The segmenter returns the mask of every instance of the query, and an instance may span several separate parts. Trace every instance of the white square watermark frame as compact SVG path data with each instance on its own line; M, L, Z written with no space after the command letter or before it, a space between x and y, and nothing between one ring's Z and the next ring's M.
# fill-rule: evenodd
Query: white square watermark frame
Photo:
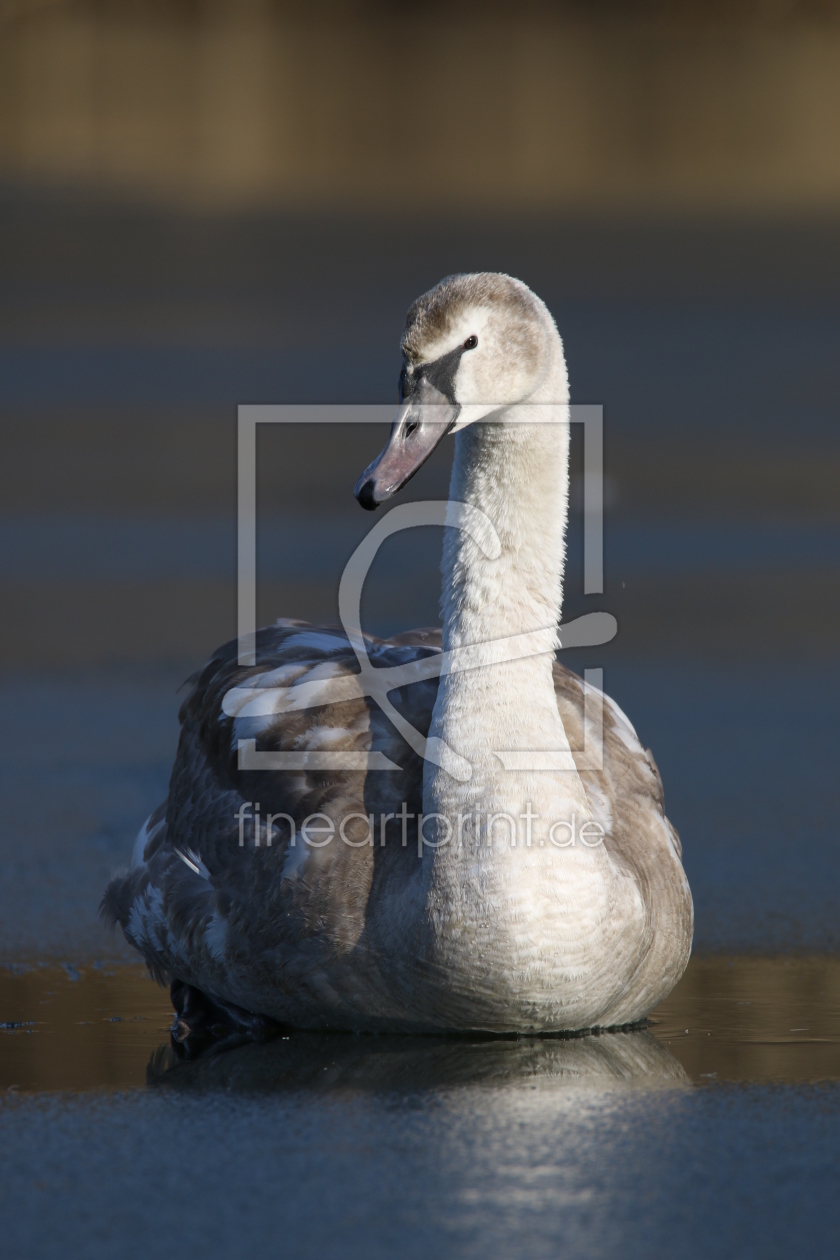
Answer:
M392 405L310 404L243 404L238 407L237 624L238 664L245 669L257 663L256 644L256 460L258 424L393 424L394 412ZM596 404L575 404L568 406L568 422L584 425L583 515L584 595L603 593L603 407ZM239 765L241 769L296 770L302 754L314 769L314 758L322 768L395 770L399 768L380 754L258 752L252 739L239 741ZM584 670L584 763L593 768L603 768L603 669ZM610 613L589 613L559 628L563 648L600 645L613 638L617 628ZM358 618L358 600L349 602L342 598L345 579L359 548L344 571L338 607L342 624L367 679L393 672L370 667ZM428 756L425 740L396 715L387 698L387 691L406 682L382 678L362 694L372 695L413 747L418 740L417 752ZM558 762L553 754L535 751L502 754L505 769L561 770L571 768ZM370 530L385 535L412 524L453 524L442 510L453 504L410 504L415 510L411 520L384 531ZM524 644L503 660L530 654ZM360 572L358 593L373 552ZM349 755L354 765L343 764Z

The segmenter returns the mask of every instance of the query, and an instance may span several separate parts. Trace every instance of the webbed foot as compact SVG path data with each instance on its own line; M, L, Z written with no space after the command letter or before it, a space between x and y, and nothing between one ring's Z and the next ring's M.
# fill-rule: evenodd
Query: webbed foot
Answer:
M170 994L175 1013L170 1032L174 1043L179 1046L191 1045L197 1049L209 1041L244 1040L263 1040L276 1035L281 1026L269 1017L252 1013L231 1003L212 998L193 986L179 980L173 980L170 987Z

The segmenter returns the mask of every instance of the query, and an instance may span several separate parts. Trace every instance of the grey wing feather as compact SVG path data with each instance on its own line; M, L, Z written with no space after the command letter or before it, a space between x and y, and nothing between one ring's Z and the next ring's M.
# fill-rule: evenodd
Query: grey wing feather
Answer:
M409 815L422 809L422 764L372 700L359 694L336 703L259 718L227 716L222 701L231 690L278 678L294 687L324 673L341 680L359 673L356 658L342 631L288 621L258 632L256 666L239 667L236 640L220 648L192 684L180 713L181 734L167 798L141 830L132 868L111 880L100 907L104 921L119 924L159 979L179 978L211 993L222 993L233 967L254 983L260 971L272 972L272 983L291 990L322 961L353 948L363 929L374 873L371 847L357 845L367 831L366 814L377 820L396 814L405 801ZM242 770L238 765L238 740L254 738L260 751L322 751L383 752L399 769L387 772L306 769L274 772ZM440 652L440 632L421 631L387 642L367 637L368 653L375 668L393 667ZM417 681L389 693L391 702L424 736L427 732L438 684L436 678ZM343 820L349 843L303 850L298 828L313 815L324 815L337 829ZM388 846L388 861L377 862L377 882L396 879L410 846ZM394 819L384 825L385 840L396 835ZM252 806L240 823L239 812L245 802ZM297 859L306 855L305 871ZM259 835L254 814L259 808Z
M661 991L679 979L689 953L693 931L693 911L689 887L680 861L682 850L678 833L665 815L662 780L652 754L643 747L630 720L610 697L591 687L577 675L555 663L554 677L558 706L593 815L601 820L606 830L604 842L615 863L633 879L640 892L647 914L647 931L634 984L641 987L649 975L651 984ZM602 717L603 754L601 767L593 766L593 751L597 762L598 747L585 749L584 731L587 693L596 700L595 714Z

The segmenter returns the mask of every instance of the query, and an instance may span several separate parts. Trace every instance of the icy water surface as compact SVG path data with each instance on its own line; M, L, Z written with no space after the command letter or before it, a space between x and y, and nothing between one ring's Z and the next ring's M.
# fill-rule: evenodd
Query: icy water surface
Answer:
M262 1044L209 1052L189 1063L170 1044L168 1029L172 1013L167 994L137 966L87 969L43 967L0 974L0 1090L23 1091L130 1089L156 1084L280 1091L299 1087L399 1089L523 1079L550 1084L631 1084L643 1087L720 1082L800 1083L840 1080L840 960L818 956L779 958L695 957L674 993L654 1012L646 1030L558 1039L458 1039L367 1037L297 1033Z

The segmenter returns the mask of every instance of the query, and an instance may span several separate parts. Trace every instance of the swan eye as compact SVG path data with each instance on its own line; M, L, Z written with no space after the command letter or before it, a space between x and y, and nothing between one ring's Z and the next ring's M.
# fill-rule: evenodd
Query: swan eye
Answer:
M477 347L478 341L477 336L471 334L463 344L463 350L471 350Z

